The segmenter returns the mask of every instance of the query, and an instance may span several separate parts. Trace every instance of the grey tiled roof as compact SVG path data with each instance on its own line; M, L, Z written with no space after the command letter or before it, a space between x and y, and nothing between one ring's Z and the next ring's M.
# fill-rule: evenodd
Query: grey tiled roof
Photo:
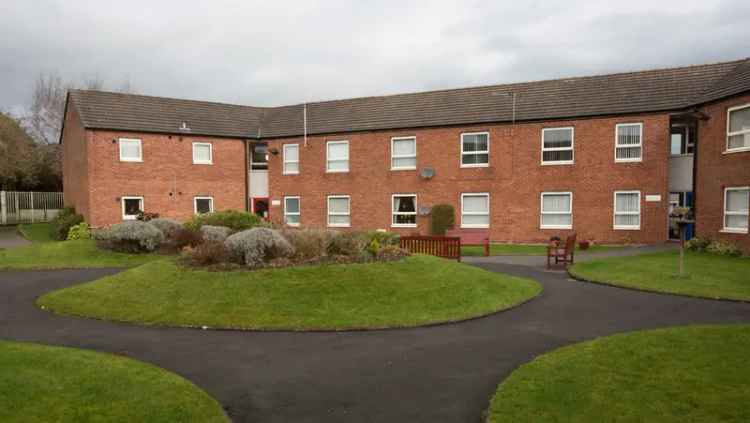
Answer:
M750 90L750 58L731 62L666 69L469 88L308 103L307 108L308 134L315 134L480 123L575 118L603 115L679 110ZM154 132L176 133L184 121L195 134L251 138L265 138L302 135L303 131L303 105L264 108L93 91L72 91L70 98L80 112L85 127ZM515 115L513 106L515 96Z

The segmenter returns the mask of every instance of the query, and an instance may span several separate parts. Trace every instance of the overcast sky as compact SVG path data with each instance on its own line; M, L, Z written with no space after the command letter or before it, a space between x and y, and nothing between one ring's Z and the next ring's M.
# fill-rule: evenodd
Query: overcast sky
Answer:
M27 105L35 77L41 72L57 72L65 79L77 81L96 76L115 89L127 80L137 93L255 105L283 105L310 101L491 84L724 61L750 56L750 0L709 1L627 1L620 5L606 5L604 1L502 1L484 2L456 1L305 1L300 3L264 1L154 1L3 0L0 9L0 110Z

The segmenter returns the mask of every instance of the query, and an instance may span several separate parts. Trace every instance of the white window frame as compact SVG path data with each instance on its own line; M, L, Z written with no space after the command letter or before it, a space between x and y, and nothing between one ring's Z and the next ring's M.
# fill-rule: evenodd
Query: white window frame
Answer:
M727 212L727 196L729 191L733 191L750 190L750 186L743 187L726 187L724 190L724 197L722 230L719 232L729 233L748 234L748 228L732 227L726 227L726 219L727 215L736 215L745 216L747 220L750 212L746 211L732 212Z
M418 216L417 194L412 193L406 194L392 194L391 211L391 227L398 227L417 228L416 218L417 214ZM395 197L414 197L415 212L399 212L395 211ZM395 223L395 217L399 215L410 216L415 216L415 224L403 224Z
M209 200L210 202L210 209L208 213L213 213L214 211L214 200L212 196L195 196L194 199L194 215L198 215L197 204L198 200Z
M208 165L213 165L212 143L206 142L193 142L192 145L193 164ZM196 147L200 146L209 146L209 160L196 160Z
M408 170L417 170L417 143L416 136L404 136L400 137L391 137L391 171ZM414 143L414 153L407 155L395 155L394 150L394 145L396 141L404 141L406 140L412 140ZM408 158L413 158L415 162L414 166L394 166L394 159L405 159Z
M118 142L119 160L122 162L142 162L143 155L142 148L142 140L135 138L118 138ZM138 146L139 154L139 158L131 158L123 157L122 142L137 142Z
M299 144L283 144L282 149L282 174L287 175L296 175L300 173L300 155ZM287 148L297 148L297 160L287 160ZM297 171L287 171L287 163L292 164L297 164Z
M348 140L337 140L333 141L326 141L326 173L345 173L349 172L350 166L350 148ZM338 144L347 145L346 169L331 169L330 164L331 160L329 156L329 146ZM335 161L343 161L339 159Z
M541 165L545 166L552 165L573 165L575 157L575 128L572 126L566 126L564 127L558 127L542 128L541 139ZM571 147L553 147L545 148L544 143L544 136L547 131L558 130L562 130L565 129L571 129ZM571 160L546 161L544 159L544 153L547 151L567 151L571 150Z
M284 222L287 226L294 227L299 227L301 223L301 196L284 196L283 198L284 204L283 202L284 210ZM298 204L298 210L296 213L292 212L288 212L287 205L287 200L293 200L296 199ZM288 223L286 216L299 216L299 222L295 223Z
M486 192L482 192L478 193L461 193L461 228L489 228L491 220L491 202L490 193ZM469 212L464 212L464 196L487 196L487 213ZM464 214L471 215L487 215L488 219L488 224L464 224L463 220Z
M327 227L351 227L351 199L349 195L328 195L327 198ZM330 199L347 199L348 208L347 213L338 213L332 214L330 208ZM349 224L331 223L330 217L335 215L344 215L349 216Z
M750 137L750 130L743 130L732 132L730 132L730 120L732 112L745 109L750 108L750 104L746 104L738 106L732 107L727 109L727 133L725 147L725 153L730 153L739 152L750 151L750 146L729 149L729 140L731 136L740 135L745 135L745 137Z
M140 200L141 211L145 211L145 202L143 196L122 196L121 199L121 209L122 219L126 221L129 220L137 220L137 215L125 215L125 200Z
M620 163L627 163L642 162L644 154L643 141L643 124L639 122L633 122L631 123L620 123L615 125L615 132L614 155L615 162ZM639 144L619 145L619 128L622 126L634 126L639 125ZM617 151L618 147L623 148L633 147L631 148L640 147L640 158L633 158L617 159Z
M615 191L613 195L613 229L618 230L640 230L642 225L642 201L641 192L636 190L632 190L628 191ZM616 199L618 194L638 194L638 212L617 212L616 205ZM616 225L616 219L617 215L639 215L639 223L637 226L627 225Z
M486 131L482 132L469 132L460 134L460 168L466 168L489 167L490 159L490 144L491 144L489 132ZM473 135L487 135L487 149L482 151L464 152L464 136L470 136ZM463 162L463 157L466 155L479 155L481 154L487 154L487 163L465 164Z
M540 196L540 229L573 229L573 192L542 192ZM544 195L568 195L570 198L569 204L569 208L568 212L544 212ZM547 225L543 224L543 219L544 215L570 215L571 219L569 220L571 221L570 225Z

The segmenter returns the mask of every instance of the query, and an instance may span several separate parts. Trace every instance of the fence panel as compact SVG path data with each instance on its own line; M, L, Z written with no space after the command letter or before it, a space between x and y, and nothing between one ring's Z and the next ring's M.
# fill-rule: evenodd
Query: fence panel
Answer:
M412 253L421 254L426 254L446 258L460 260L460 237L430 236L407 236L400 239L400 247Z
M47 222L54 218L64 206L63 197L63 193L59 192L32 192L0 191L0 224L4 225L9 224L28 223Z

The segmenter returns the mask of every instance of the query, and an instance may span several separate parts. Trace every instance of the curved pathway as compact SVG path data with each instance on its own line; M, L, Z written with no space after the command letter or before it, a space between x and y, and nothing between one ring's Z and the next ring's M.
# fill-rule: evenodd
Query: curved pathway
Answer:
M117 272L113 270L0 272L0 338L77 347L122 354L158 365L188 378L217 398L235 421L262 422L480 422L498 382L523 363L540 354L563 345L617 332L695 323L750 322L750 304L715 301L646 293L573 281L561 272L546 272L536 268L489 262L476 264L490 270L534 278L544 285L543 295L522 306L493 316L455 324L423 328L362 332L320 333L295 333L208 331L189 329L148 328L54 315L34 307L34 299L45 292Z

